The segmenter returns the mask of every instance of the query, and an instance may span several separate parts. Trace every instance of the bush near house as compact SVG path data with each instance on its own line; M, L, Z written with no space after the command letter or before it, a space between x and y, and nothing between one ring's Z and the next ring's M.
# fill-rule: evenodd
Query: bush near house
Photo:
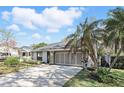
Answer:
M120 69L124 69L124 56L119 56L119 59L118 57L117 61L113 67L113 68ZM113 63L113 61L115 57L116 56L111 56L112 61Z
M41 62L39 61L29 60L31 61L26 61L26 63L31 64L41 64Z
M32 60L31 57L22 57L24 58L20 58L20 62L26 63L29 64L41 64L43 62L40 61Z
M16 57L10 56L12 57L8 57L5 61L4 59L4 64L8 66L14 67L18 65L20 62L18 58Z
M8 57L5 61L1 62L0 63L0 75L3 74L5 74L19 71L19 70L27 68L36 66L42 63L43 62L37 61L30 60L32 61L28 60L25 62L22 58L20 61L20 58L14 57Z
M119 79L112 74L114 73L109 72L111 73L109 73L107 68L99 68L96 72L92 72L89 74L90 78L97 81L101 83L103 83L110 84L108 83L116 84L117 83L116 80Z
M124 56L119 56L116 63L114 64L113 68L116 69L124 69ZM104 58L102 56L102 63L102 67L108 67L108 66L105 62L105 60L103 60ZM114 60L116 56L111 56L111 62L113 62L113 60Z

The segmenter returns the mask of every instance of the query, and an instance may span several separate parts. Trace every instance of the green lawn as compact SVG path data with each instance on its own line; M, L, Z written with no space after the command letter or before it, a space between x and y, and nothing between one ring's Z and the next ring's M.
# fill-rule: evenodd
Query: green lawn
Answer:
M112 69L113 75L114 75L121 78L122 79L117 80L117 84L109 83L110 84L102 83L101 83L97 81L92 79L87 75L89 75L88 72L89 74L88 70L87 72L82 70L76 75L71 79L64 84L64 87L115 87L113 86L122 87L123 86L124 88L124 70L122 70Z
M0 75L3 74L5 74L13 72L17 72L19 70L15 67L9 67L5 65L4 66L4 62L0 62ZM25 62L21 62L18 67L20 69L28 68L29 67L36 66L38 64L30 64Z

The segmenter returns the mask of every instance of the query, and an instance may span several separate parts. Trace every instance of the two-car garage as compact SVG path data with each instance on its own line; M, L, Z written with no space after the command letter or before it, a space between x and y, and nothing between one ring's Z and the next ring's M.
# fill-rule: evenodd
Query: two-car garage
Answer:
M33 49L32 55L32 59L38 60L35 58L39 55L36 54L39 52L43 54L41 55L42 59L41 61L42 61L49 64L65 65L71 65L78 66L82 66L83 63L81 62L82 60L83 53L81 51L77 51L75 54L69 51L71 50L68 48L64 48L65 46L63 42L58 42L60 43L51 44L41 48L34 50ZM88 67L92 66L93 62L90 60L88 60L87 66L90 66Z
M58 51L60 52L55 52L55 64L67 65L71 65L80 66L82 65L81 58L82 54L81 56L81 52L78 52L74 54L75 53L67 52L62 52Z

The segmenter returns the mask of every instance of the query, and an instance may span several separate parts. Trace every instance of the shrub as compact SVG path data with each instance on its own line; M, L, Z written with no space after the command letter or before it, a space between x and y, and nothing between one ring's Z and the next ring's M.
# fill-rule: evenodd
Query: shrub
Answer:
M19 64L19 59L16 57L8 57L4 62L4 64L8 66L13 66L11 67L16 66Z
M31 60L25 63L34 64L39 64L35 61L31 61Z
M111 74L113 73L109 73L107 69L108 68L99 68L97 71L97 72L90 73L90 77L93 79L99 81L97 82L106 83L114 83L115 85L116 81L116 78Z
M99 68L97 72L98 80L99 82L108 83L114 82L113 81L113 80L109 75L108 70L105 68L100 68L100 70Z
M21 59L20 57L20 62L31 64L41 64L43 62L40 61L32 60L31 57L22 57Z
M42 62L41 61L37 61L37 64L42 64Z
M31 61L27 61L26 63L31 64L41 64L41 61L29 60Z
M97 70L97 74L102 75L107 75L108 73L108 72L107 68L100 68Z
M124 56L119 56L116 63L114 64L113 68L118 69L124 69ZM104 58L103 56L101 61L102 61L101 65L102 64L101 66L103 67L107 67L108 66L105 61ZM112 63L116 56L111 56L111 63Z
M24 59L20 58L19 60L20 62L24 62Z

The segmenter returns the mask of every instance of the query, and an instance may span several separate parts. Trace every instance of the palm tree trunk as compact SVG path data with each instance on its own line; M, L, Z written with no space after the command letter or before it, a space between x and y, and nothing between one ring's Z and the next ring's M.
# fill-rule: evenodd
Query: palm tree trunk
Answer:
M122 38L121 47L122 45L122 50L124 53L124 38Z
M117 54L114 60L110 66L108 71L109 73L116 62L118 58L121 53L122 48L121 47Z
M117 52L117 44L115 42L115 55Z

